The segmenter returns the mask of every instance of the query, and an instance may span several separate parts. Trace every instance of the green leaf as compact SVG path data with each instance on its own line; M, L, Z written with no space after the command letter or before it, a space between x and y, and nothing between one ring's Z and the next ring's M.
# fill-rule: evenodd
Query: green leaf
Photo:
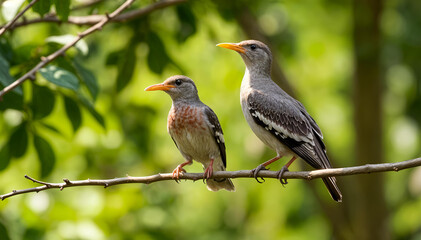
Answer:
M4 87L5 87L9 85L15 81L15 79L10 75L9 71L9 67L10 67L8 62L1 54L0 57L0 84ZM20 95L22 95L22 88L19 86L15 88L12 91Z
M180 5L176 6L176 11L178 18L180 22L180 27L178 31L177 32L177 38L178 42L183 42L187 40L187 38L191 36L196 33L197 29L196 18L191 9L192 8L185 4Z
M11 0L7 1L4 1L2 4L1 9L2 7L1 11L4 19L8 22L13 19L22 5L25 1L26 0Z
M101 126L105 128L105 123L104 119L95 109L93 105L89 100L82 96L83 95L78 94L78 97L81 102L83 105L96 120Z
M118 74L116 82L116 88L117 92L120 92L130 81L133 75L136 63L136 56L135 51L136 45L134 44L130 44L128 48L126 50L118 69Z
M80 109L77 103L72 99L66 96L64 96L64 100L65 108L67 116L71 122L73 129L74 132L76 132L80 126L82 121L82 118Z
M147 58L148 65L151 70L152 71L156 73L161 74L163 71L166 65L171 62L171 60L167 53L165 49L165 46L159 36L155 33L154 32L150 32L147 36L146 41L149 47L149 50Z
M7 62L11 62L14 58L14 54L15 48L14 50L7 38L1 38L0 41L0 54L6 61Z
M51 4L51 0L39 0L39 1L35 3L32 7L32 10L37 13L42 17L42 16L50 11ZM31 2L31 0L28 0L28 2Z
M111 52L107 55L105 65L108 66L113 66L118 65L118 62L121 57L122 53L121 55L121 50L116 50L118 51Z
M0 110L10 109L23 110L23 95L20 95L12 91L4 95L2 101L0 101ZM1 87L1 83L0 85Z
M55 96L49 88L44 86L40 86L33 84L32 87L32 100L31 107L32 105L33 115L34 119L40 119L45 117L49 115L52 111L54 107L55 101Z
M46 140L41 137L37 135L34 135L34 145L37 152L38 156L41 166L41 177L45 177L49 175L53 169L56 161L54 152L50 144Z
M61 132L55 127L49 124L42 122L40 122L41 126L45 127L45 128L54 132L58 134L61 134Z
M9 146L10 145L6 144L1 148L0 153L0 171L5 169L9 165L11 158L9 150Z
M19 158L23 156L25 153L28 146L28 135L26 129L26 122L22 122L15 130L11 135L9 141L9 152L11 157Z
M76 76L72 73L59 67L52 65L50 65L45 68L41 68L39 72L40 72L43 77L47 80L59 86L67 88L76 91L79 87L79 82Z
M65 45L73 41L77 36L69 34L65 34L67 35L53 36L47 37L45 41L48 42L52 42L57 43L63 45ZM79 50L83 55L87 55L89 51L89 49L87 43L82 39L75 44L75 48Z
M73 61L75 69L76 69L77 73L83 82L84 82L88 89L94 101L95 101L98 95L99 91L99 86L97 80L97 79L93 73L89 70L85 68L80 64L76 61Z
M57 15L59 16L62 21L67 21L70 11L70 0L54 0L54 2L56 10Z

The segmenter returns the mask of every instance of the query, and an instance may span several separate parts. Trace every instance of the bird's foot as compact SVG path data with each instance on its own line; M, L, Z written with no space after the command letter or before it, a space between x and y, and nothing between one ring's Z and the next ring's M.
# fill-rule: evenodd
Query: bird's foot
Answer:
M213 164L211 164L205 169L204 173L204 177L203 182L206 183L204 182L208 180L212 177L213 173Z
M262 177L259 178L263 181L259 181L258 177L258 173L262 170L267 170L264 164L260 164L260 165L255 168L256 169L251 170L251 175L254 176L254 177L258 183L262 183L265 182L264 178Z
M186 172L185 168L184 170L180 165L178 166L173 170L172 177L177 183L179 183L180 175L181 174Z
M282 178L284 173L289 171L287 166L283 166L281 170L279 171L278 172L278 178L282 185L283 186L287 184L288 184L287 179L284 179Z

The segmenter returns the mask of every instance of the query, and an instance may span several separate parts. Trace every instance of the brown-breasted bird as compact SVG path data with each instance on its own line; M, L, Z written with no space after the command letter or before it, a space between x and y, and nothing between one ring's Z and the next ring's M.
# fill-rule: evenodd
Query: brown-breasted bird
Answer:
M212 191L217 191L221 189L225 189L229 191L235 191L235 188L230 179L210 179L214 170L219 171L225 171L226 167L226 149L222 129L217 117L213 110L203 103L199 98L197 89L193 80L185 76L178 75L167 78L163 83L150 86L145 89L145 91L163 90L172 97L172 106L168 115L167 129L174 142L186 161L175 168L173 172L173 178L178 182L181 172L186 172L183 167L192 163L193 159L201 163L205 170L204 174L206 179L207 188Z
M266 169L266 166L286 155L292 156L291 160L279 171L278 177L282 184L287 184L286 180L282 179L283 174L297 157L300 157L313 167L317 169L321 169L332 168L326 153L322 132L314 120L308 113L301 103L289 95L271 80L271 73L272 55L270 50L264 43L254 40L247 40L239 43L222 43L217 46L237 51L242 58L246 66L245 74L242 81L240 93L241 104L243 113L250 127L260 140L268 146L277 152L277 156L261 164L253 170L254 176L258 182L257 175L260 170ZM342 194L337 186L335 177L322 178L330 194L335 201L342 202Z

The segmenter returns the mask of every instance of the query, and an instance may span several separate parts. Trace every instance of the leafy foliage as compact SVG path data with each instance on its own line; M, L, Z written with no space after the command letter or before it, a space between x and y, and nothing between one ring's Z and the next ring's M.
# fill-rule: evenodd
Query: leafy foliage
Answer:
M136 64L136 44L132 43L127 46L127 47L124 51L124 52L121 56L120 63L118 67L118 71L116 87L117 92L120 92L131 80L132 79Z
M41 17L45 15L45 14L49 12L52 4L52 0L39 0L38 2L33 5L32 10L40 15ZM28 2L31 2L31 0L28 0Z
M69 0L54 0L54 3L57 15L59 16L62 21L67 21L70 11L70 5L71 1Z
M10 74L9 71L9 64L5 58L1 55L0 56L0 84L3 86L7 86L11 84L14 80ZM12 90L14 91L14 92L21 95L22 94L22 90L20 86Z
M45 117L49 115L52 111L54 107L55 101L55 96L53 92L47 87L43 86L33 85L32 90L32 102L31 102L33 114L33 118L36 119L40 119Z
M55 162L56 161L54 152L50 144L45 139L40 136L35 134L34 137L34 144L36 151L38 155L38 158L41 164L40 163L41 169L41 177L45 177L49 175L53 169Z
M27 124L26 122L22 122L18 127L16 127L12 134L11 134L8 145L10 154L11 157L18 158L22 157L25 153L28 147L28 139Z
M73 128L73 131L76 132L79 128L81 126L82 120L81 112L79 106L72 98L65 96L64 95L64 100L65 108L67 116L69 119Z

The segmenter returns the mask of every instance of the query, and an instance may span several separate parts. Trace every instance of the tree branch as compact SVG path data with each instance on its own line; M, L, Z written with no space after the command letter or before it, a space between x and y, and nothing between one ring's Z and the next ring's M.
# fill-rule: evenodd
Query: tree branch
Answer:
M0 36L9 29L10 29L13 24L30 8L39 0L32 0L23 10L16 15L13 19L0 29Z
M32 192L38 192L53 188L57 188L63 190L64 188L82 186L103 186L104 188L115 185L131 183L141 183L148 184L161 181L169 180L173 180L171 173L159 173L154 175L142 177L133 177L129 176L121 178L98 180L91 179L71 181L67 179L63 179L63 183L50 183L37 180L29 176L25 175L25 178L42 185L37 187L19 190L14 190L11 192L0 196L1 200L17 195ZM343 176L361 174L365 174L390 171L398 171L409 168L421 166L421 158L414 159L395 163L369 164L360 166L341 168L337 168L309 171L285 172L283 176L286 179L304 179L309 180L331 176ZM212 178L253 178L252 170L240 170L238 171L222 171L214 172ZM180 177L180 179L191 180L196 181L204 178L204 173L183 173ZM269 171L265 170L258 173L258 177L273 178L278 178L278 171Z
M131 5L135 0L127 0L118 8L110 14L89 16L96 21L90 21L90 24L96 24L83 32L78 34L73 41L69 42L60 49L46 57L41 57L41 61L33 68L28 72L12 83L0 91L0 101L2 96L13 89L21 84L25 81L30 78L34 78L36 72L43 67L59 56L63 54L70 48L83 38L92 33L101 29L103 26L111 21L120 21L142 16L159 9L184 1L185 0L174 0L162 1L149 5L144 8L133 11L122 14L125 18L119 18L119 14L125 9Z
M58 18L55 14L48 14L42 18L36 18L28 20L24 19L23 21L13 24L9 29L14 29L20 27L32 24L49 22L58 23L65 23L77 25L81 26L86 25L93 25L105 19L107 17L103 15L74 16L69 16L67 21L63 21ZM131 20L145 15L151 12L177 4L188 1L186 0L163 0L150 5L149 5L144 8L130 11L126 12L111 20L113 22L121 22Z

